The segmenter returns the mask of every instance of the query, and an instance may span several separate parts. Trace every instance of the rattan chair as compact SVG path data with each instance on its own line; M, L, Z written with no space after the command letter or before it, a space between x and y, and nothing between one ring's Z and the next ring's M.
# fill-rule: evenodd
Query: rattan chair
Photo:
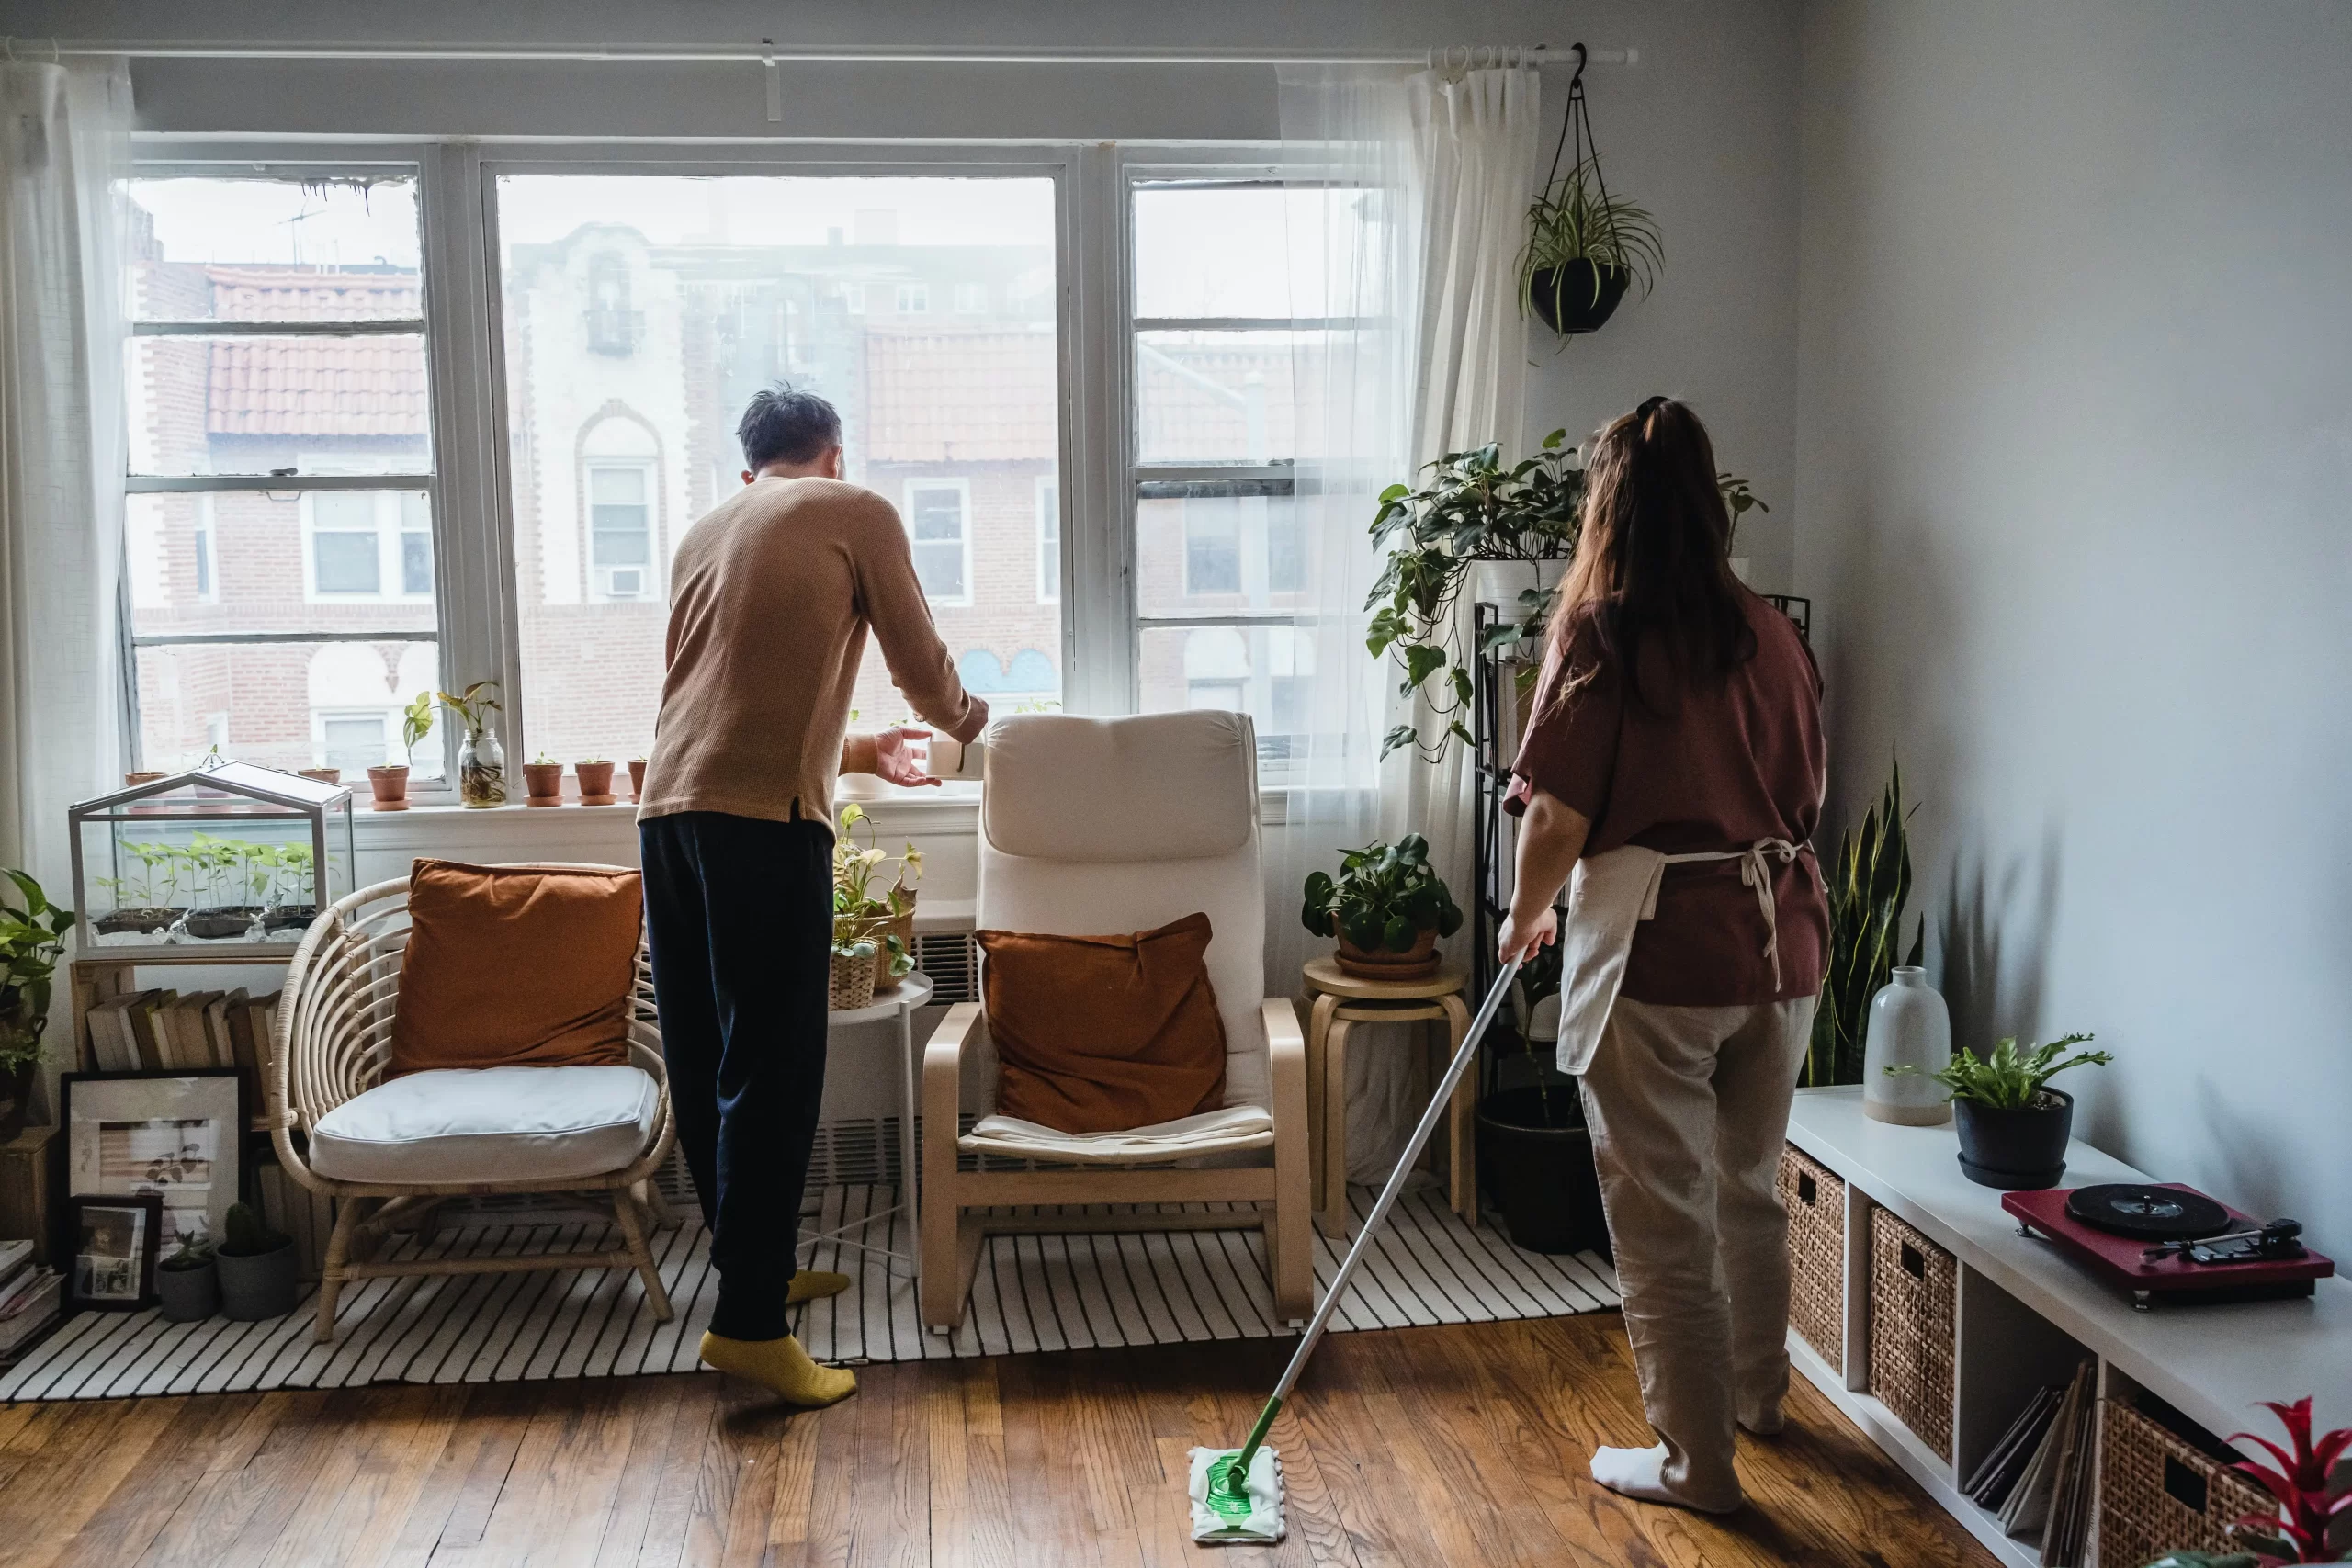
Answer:
M263 1071L267 1122L281 1167L300 1185L337 1201L317 1303L316 1340L333 1341L339 1292L346 1282L372 1278L495 1273L543 1269L618 1268L637 1270L657 1321L668 1322L673 1313L648 1242L649 1226L671 1222L651 1178L673 1149L674 1124L655 1012L649 956L640 939L629 1028L629 1063L653 1078L657 1094L650 1134L628 1164L596 1175L490 1181L385 1182L336 1179L311 1168L302 1141L327 1113L382 1082L407 942L409 882L404 878L362 888L324 909L305 933L291 961ZM372 1260L375 1245L392 1229L430 1229L436 1207L458 1196L550 1192L572 1194L593 1208L608 1209L625 1244L619 1251ZM528 869L624 869L538 863Z

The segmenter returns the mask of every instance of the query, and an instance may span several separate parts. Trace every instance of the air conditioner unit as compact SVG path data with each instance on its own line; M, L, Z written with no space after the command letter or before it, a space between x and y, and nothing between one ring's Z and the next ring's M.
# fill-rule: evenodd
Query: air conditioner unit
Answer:
M646 569L639 567L599 568L600 588L603 597L608 600L634 600L645 597L647 592Z

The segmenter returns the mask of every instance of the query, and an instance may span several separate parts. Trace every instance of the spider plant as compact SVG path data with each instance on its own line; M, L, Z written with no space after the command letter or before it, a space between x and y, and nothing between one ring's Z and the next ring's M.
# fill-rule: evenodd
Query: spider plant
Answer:
M1609 194L1595 160L1588 157L1575 164L1531 203L1528 212L1529 235L1521 258L1521 308L1555 322L1566 320L1575 310L1595 307L1621 272L1646 296L1663 263L1663 242L1654 215L1627 197Z

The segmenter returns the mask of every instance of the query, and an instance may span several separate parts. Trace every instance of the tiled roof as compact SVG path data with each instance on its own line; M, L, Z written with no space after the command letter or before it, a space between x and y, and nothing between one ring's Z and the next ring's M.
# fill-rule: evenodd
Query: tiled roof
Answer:
M427 428L425 362L421 344L402 337L315 340L218 339L211 343L207 407L207 432L222 435L414 436Z
M1058 450L1057 372L1053 333L1041 331L906 333L869 330L865 338L867 370L866 456L870 460L907 462L1052 459Z
M205 269L212 287L214 320L246 321L366 320L416 317L422 314L420 277L414 271L353 272L331 269L267 265L213 265Z

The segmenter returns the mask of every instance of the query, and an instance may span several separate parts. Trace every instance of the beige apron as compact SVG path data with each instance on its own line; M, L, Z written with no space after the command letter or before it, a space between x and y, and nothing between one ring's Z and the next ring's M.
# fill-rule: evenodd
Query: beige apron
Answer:
M1563 1073L1580 1076L1590 1064L1621 987L1637 923L1655 917L1658 891L1668 865L1735 860L1740 862L1743 884L1756 890L1766 930L1765 955L1771 961L1775 992L1780 987L1776 901L1770 861L1794 862L1799 847L1781 839L1768 837L1740 850L1668 854L1631 844L1577 862L1571 879L1568 904L1559 931L1563 962L1556 1067Z

